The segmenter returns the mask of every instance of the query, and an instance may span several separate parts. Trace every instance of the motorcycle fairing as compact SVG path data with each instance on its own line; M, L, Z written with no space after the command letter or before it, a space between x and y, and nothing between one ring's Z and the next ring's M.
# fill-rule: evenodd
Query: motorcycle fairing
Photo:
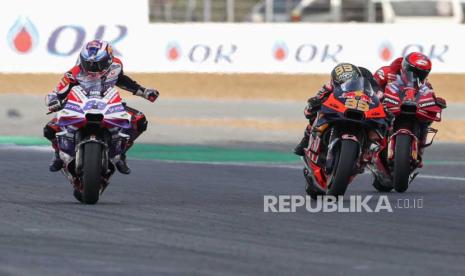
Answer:
M57 115L57 124L63 131L57 134L58 145L61 151L69 157L63 156L63 160L68 160L67 164L74 157L76 152L75 135L78 130L84 127L91 122L92 116L101 116L100 127L109 131L111 135L111 141L109 149L110 156L113 157L121 153L124 139L128 137L120 132L123 129L130 129L131 125L130 121L131 117L124 107L121 97L115 88L110 88L104 92L92 91L88 92L79 86L75 86L68 95L66 103L64 107Z

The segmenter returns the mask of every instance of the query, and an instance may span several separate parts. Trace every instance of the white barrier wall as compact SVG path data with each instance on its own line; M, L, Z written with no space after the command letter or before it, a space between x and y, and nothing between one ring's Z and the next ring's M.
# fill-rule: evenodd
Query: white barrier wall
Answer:
M63 5L69 1L45 0L38 1L16 0L8 3L16 3L0 10L0 72L63 72L73 66L84 42L98 37L111 41L117 53L124 60L126 71L141 72L180 72L261 73L326 73L339 62L345 61L365 66L373 70L410 51L421 51L432 58L434 72L465 73L465 26L434 24L427 25L401 25L389 24L381 25L359 24L154 24L148 24L146 1L140 0L131 1L130 8L120 0L113 1L101 0L92 2L99 3L98 7L91 6L91 0L83 0L72 16L53 16L59 9L46 9L52 3L61 3L66 14L70 14L70 8ZM105 4L112 3L111 10L102 11Z
M434 25L426 26L404 25L331 24L238 24L234 25L228 24L208 25L198 24L196 25L154 25L146 27L145 32L138 32L134 34L135 41L147 41L141 44L128 42L126 59L136 61L136 66L130 68L139 71L166 72L190 71L197 72L283 73L327 73L339 62L347 61L373 69L388 63L397 57L412 51L422 51L432 59L435 72L465 72L465 27L458 25Z

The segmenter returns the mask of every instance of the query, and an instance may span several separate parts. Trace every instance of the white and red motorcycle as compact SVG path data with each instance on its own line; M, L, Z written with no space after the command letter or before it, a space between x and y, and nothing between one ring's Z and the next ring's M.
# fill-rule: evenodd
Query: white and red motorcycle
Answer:
M63 172L74 187L74 196L81 202L88 204L95 204L109 183L109 179L115 170L115 165L129 140L129 136L121 131L131 128L131 116L126 110L118 91L113 86L105 91L85 91L81 86L75 86L68 95L64 107L57 113L57 125L62 129L56 135L61 158L64 162Z

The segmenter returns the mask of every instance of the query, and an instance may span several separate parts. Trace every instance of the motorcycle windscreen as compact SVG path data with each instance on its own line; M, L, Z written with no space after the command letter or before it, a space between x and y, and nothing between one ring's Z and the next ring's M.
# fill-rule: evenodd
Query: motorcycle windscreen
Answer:
M365 81L363 77L358 77L360 78L353 78L348 80L340 85L340 87L343 92L358 91L363 91L364 89Z
M358 77L360 78L354 78L347 81L341 84L340 87L343 92L362 91L366 94L371 97L373 97L375 93L374 92L369 80L363 77Z
M354 102L350 99L365 101L370 109L376 107L380 104L379 100L374 91L369 80L363 77L354 78L347 81L343 83L338 87L336 87L335 94L342 102L346 103L346 107L352 108L347 103L348 100Z

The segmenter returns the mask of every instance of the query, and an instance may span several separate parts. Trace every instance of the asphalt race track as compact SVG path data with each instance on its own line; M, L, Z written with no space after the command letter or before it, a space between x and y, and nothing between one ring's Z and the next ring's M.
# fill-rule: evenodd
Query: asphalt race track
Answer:
M239 165L194 164L131 160L133 174L129 176L117 175L97 205L87 206L76 203L71 194L71 187L60 173L53 174L46 171L51 153L23 148L0 148L1 191L0 196L0 275L341 275L465 275L465 158L463 145L435 144L428 154L429 163L422 172L423 176L415 180L406 194L388 193L390 202L395 205L398 199L423 200L423 208L395 208L392 213L310 213L302 209L295 213L263 213L263 195L304 195L302 171L291 166L275 167ZM361 175L349 188L348 194L379 195L371 186L369 175Z

